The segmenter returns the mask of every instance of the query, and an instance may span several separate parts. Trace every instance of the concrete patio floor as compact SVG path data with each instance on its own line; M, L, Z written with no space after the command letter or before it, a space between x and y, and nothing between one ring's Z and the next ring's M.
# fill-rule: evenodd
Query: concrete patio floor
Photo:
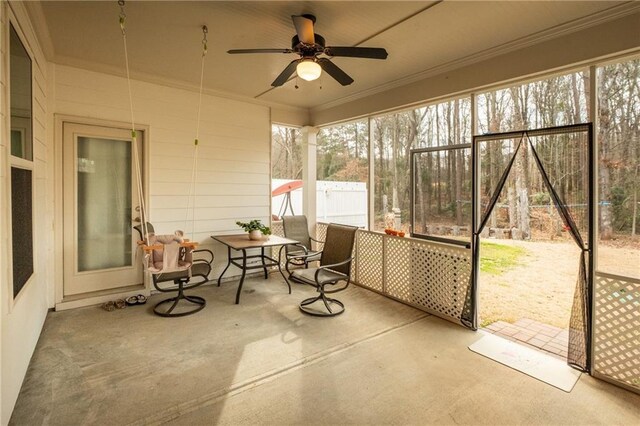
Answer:
M169 320L152 315L152 305L165 295L156 295L145 305L108 312L96 307L50 313L29 368L10 423L17 425L48 424L330 424L515 424L637 424L640 420L640 396L584 375L569 394L474 353L466 347L483 336L355 286L337 295L347 308L344 314L334 318L319 318L303 315L298 309L297 302L313 294L313 288L293 284L293 295L289 295L280 275L272 274L268 281L253 277L245 283L240 305L233 305L237 281L199 288L192 292L207 299L207 307L197 315Z

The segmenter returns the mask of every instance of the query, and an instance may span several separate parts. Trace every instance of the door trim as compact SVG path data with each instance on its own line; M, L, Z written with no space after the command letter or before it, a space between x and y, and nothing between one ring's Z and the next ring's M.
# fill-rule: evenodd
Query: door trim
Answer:
M57 309L69 304L69 300L64 301L64 261L63 256L64 246L63 223L64 225L63 206L64 195L63 190L63 148L64 144L63 135L63 127L64 123L117 128L131 131L131 124L123 121L106 120L62 114L54 114L54 168L53 172L54 186L54 221L52 225L54 229L54 272L53 277L54 285L50 287L49 304ZM141 143L142 149L142 168L141 173L143 181L143 189L145 206L149 207L149 151L150 129L148 125L135 123L136 129L144 133ZM84 298L73 297L73 302L65 308L74 307L88 306L101 302L104 297L111 301L114 297L122 297L132 292L130 288L116 289L106 296L102 295L98 297L90 293ZM145 272L144 277L144 285L137 293L149 294L150 288L150 280Z

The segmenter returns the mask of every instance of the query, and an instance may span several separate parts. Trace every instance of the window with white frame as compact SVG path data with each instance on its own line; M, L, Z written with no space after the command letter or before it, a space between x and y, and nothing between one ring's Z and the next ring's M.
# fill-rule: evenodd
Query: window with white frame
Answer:
M32 61L15 28L10 24L10 77L9 81L10 89L10 106L11 146L10 153L11 221L12 250L11 254L13 285L13 298L17 296L32 276L34 271L33 246L33 190L34 182L32 122Z

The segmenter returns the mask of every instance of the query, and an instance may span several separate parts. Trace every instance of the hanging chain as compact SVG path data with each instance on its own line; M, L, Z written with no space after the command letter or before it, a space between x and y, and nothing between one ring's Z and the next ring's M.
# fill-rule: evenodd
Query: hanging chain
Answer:
M205 25L204 24L202 28L203 32L203 40L202 38L203 50L202 54L203 58L206 54L207 52L207 41L208 27Z
M122 34L125 60L126 75L129 95L131 117L132 137L136 137L132 94L130 78L130 74L128 54L125 23L126 23L125 2L124 0L118 0L118 4L120 8L119 22Z
M135 166L137 188L138 190L138 200L140 207L141 226L143 238L149 244L147 225L146 208L144 198L144 189L142 181L142 173L140 169L140 163L137 140L137 133L135 129L135 123L132 91L131 86L129 64L125 25L126 21L125 4L125 0L118 0L118 5L120 6L119 23L122 34L125 60L126 75L129 99L131 122L131 129L133 154Z
M198 110L197 117L196 135L194 143L197 147L198 144L199 133L200 125L201 108L202 100L203 84L204 72L205 58L207 51L207 40L208 28L205 24L202 27L203 36L202 43L203 50L202 53L201 70L199 92Z
M194 140L193 162L192 167L192 174L187 205L185 221L185 230L186 230L189 217L189 211L191 206L191 240L193 237L195 226L195 196L196 198L195 184L197 180L198 162L198 153L199 135L201 118L202 102L203 86L205 62L205 58L207 51L207 41L208 27L204 24L202 27L203 36L202 41L202 51L201 70L199 92L196 127L196 134Z

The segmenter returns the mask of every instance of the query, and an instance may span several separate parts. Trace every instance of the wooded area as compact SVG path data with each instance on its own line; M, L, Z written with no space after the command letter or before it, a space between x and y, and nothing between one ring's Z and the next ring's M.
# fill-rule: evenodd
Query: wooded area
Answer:
M321 129L317 136L317 180L329 181L368 182L368 123L364 120ZM272 130L272 179L302 179L302 152L300 131L295 128L273 125Z
M410 156L411 149L467 144L471 142L471 127L470 98L464 98L412 110L376 117L371 120L372 139L374 146L375 222L377 230L384 229L384 216L392 210L400 211L403 231L409 231L409 226L411 195ZM470 224L463 212L470 202L470 159L467 150L455 150L448 153L424 154L416 164L416 197L418 201L416 208L416 223L421 224L421 231L426 231L427 222L438 226L448 222L448 217L460 219L458 225Z
M634 237L638 235L640 178L639 174L640 166L640 58L630 61L608 65L598 69L598 78L599 94L598 98L599 116L599 131L597 136L599 153L600 238L607 240L617 235L630 235Z
M318 134L317 141L317 179L328 181L361 182L368 182L369 165L368 160L369 139L367 119L322 129Z
M640 175L640 60L636 59L597 68L599 127L596 137L599 159L597 180L600 198L600 238L605 240L621 236L634 237L638 235ZM471 101L469 97L371 118L371 140L374 156L374 206L376 230L384 229L384 216L394 209L399 210L404 231L408 230L411 199L410 152L414 148L441 147L471 143ZM588 122L591 75L586 70L476 95L479 133L495 133L515 130L532 129ZM452 235L459 232L469 236L471 189L471 161L469 148L420 154L416 162L416 231ZM550 238L562 235L562 223L553 210L549 195L528 149L522 149L488 226L510 230L508 237L528 239L538 230ZM587 196L587 151L584 139L558 136L534 141L554 186L569 206L581 229L586 230ZM317 176L319 180L367 181L369 137L366 120L321 129L318 138ZM297 130L274 126L273 178L300 179L302 164ZM481 153L481 161L486 167L481 178L481 203L485 205L502 172L514 145L508 144L487 144Z
M272 125L272 179L302 179L302 155L301 138L299 129L285 126Z

